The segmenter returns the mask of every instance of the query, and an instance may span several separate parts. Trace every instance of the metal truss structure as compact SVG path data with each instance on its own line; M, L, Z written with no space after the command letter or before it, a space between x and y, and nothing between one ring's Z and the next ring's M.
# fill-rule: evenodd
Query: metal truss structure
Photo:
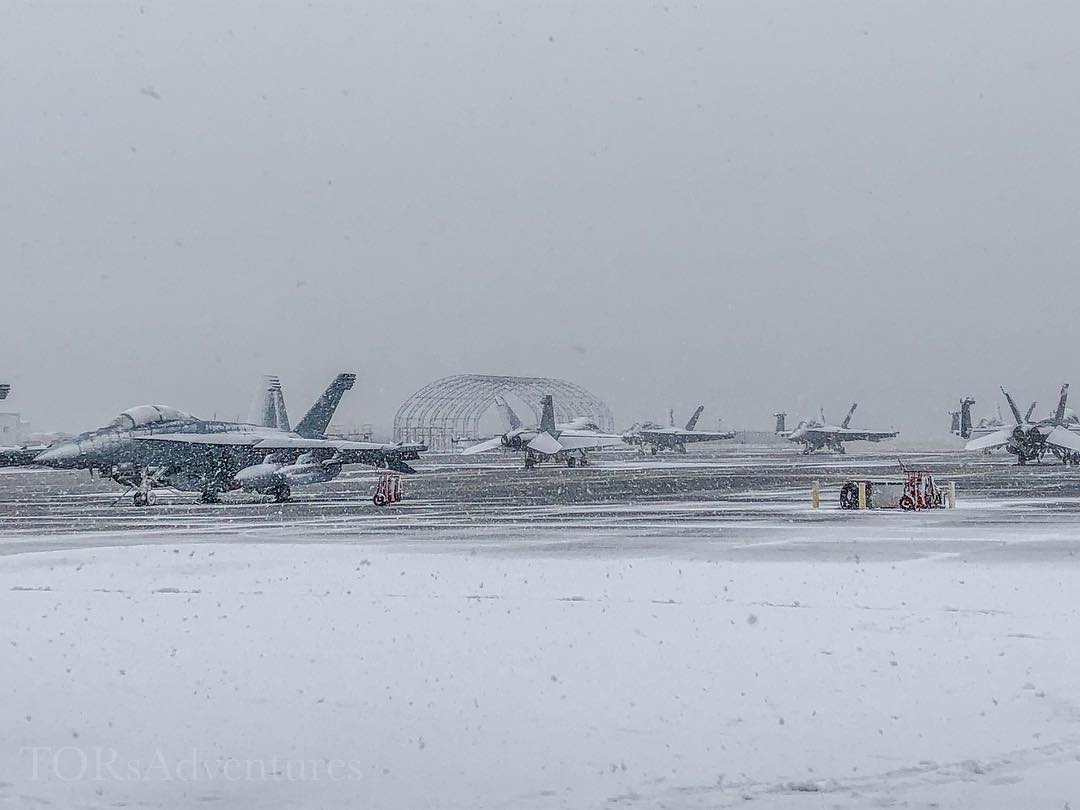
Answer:
M539 422L543 397L549 394L553 396L557 421L564 422L576 417L591 417L604 432L614 431L614 420L611 411L601 399L580 386L560 379L487 375L455 375L431 382L409 397L396 413L394 424L394 440L399 441L422 441L435 452L452 450L458 440L478 441L480 419L494 404L495 397L509 395L527 405L533 412L534 424ZM525 414L521 414L523 421L528 421Z

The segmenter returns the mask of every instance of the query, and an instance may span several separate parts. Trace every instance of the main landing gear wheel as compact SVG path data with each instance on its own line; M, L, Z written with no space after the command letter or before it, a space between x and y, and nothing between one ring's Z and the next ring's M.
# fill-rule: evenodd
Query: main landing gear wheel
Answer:
M373 501L374 505L379 506L383 506L387 505L388 501L386 495L382 492L377 492L373 497Z
M914 511L916 507L915 500L910 495L904 494L899 501L899 507L905 511Z
M842 488L840 494L840 505L842 509L850 510L858 508L858 485L852 482L848 482Z
M274 502L279 503L288 502L291 498L291 489L288 484L283 484L274 489L273 494Z
M566 461L567 466L571 468L576 466L577 462L577 459L573 457L569 457Z
M133 497L133 504L138 507L152 506L156 504L157 500L156 495L152 492L142 493L144 492L136 492Z
M206 504L215 504L220 503L219 493L215 491L202 491L199 496L199 503Z

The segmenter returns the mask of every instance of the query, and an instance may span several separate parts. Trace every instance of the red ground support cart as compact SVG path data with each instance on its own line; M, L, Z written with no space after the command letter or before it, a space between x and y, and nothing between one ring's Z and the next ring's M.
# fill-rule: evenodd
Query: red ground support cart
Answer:
M938 486L931 472L923 470L910 470L901 463L900 467L904 476L904 480L862 480L845 482L840 493L840 505L842 509L861 509L898 508L905 511L945 508L951 506L954 498L952 487Z
M377 506L384 506L400 502L403 497L402 491L401 476L393 473L382 473L379 479L373 499L373 503Z

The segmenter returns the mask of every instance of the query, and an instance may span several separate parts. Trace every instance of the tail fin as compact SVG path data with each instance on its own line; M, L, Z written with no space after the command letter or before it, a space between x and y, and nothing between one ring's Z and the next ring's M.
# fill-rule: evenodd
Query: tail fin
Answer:
M522 427L522 422L507 402L502 396L495 396L495 403L500 414L504 421L508 426L510 430L516 430Z
M950 411L951 423L950 432L955 435L961 435L961 411Z
M555 435L556 431L556 426L554 412L553 399L551 395L545 395L543 399L542 410L542 414L539 428L541 432L548 433Z
M1016 424L1020 425L1024 423L1022 416L1015 402L1009 393L1002 387L1002 392L1005 397L1014 417Z
M776 434L781 434L786 432L786 418L787 414L784 412L778 412L774 414L776 420L775 431Z
M295 428L296 433L306 438L313 438L323 436L344 393L353 387L357 375L350 373L344 373L338 375L326 390L312 406Z
M275 422L272 395L272 388L277 378L270 375L262 375L253 396L247 422L264 427L275 427Z
M972 428L972 424L971 407L976 401L972 398L968 397L961 400L959 434L962 438L967 439L971 438Z
M274 427L288 432L291 428L280 382L276 377L272 379L270 387L270 400L273 410Z
M1068 383L1064 383L1061 389L1058 406L1055 415L1055 419L1059 424L1063 423L1067 404L1069 385Z
M848 428L851 421L853 415L859 403L855 402L850 408L845 418L841 424L841 428Z
M699 405L685 426L685 430L690 431L694 431L699 418L704 409L704 405Z

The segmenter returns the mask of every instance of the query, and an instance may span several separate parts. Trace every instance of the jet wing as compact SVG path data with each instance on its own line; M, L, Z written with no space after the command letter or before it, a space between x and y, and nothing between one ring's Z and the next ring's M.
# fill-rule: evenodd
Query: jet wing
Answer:
M735 432L716 432L698 431L679 431L678 434L679 439L687 443L715 441L731 439L735 437Z
M503 436L498 436L470 446L464 449L461 454L467 456L487 452L498 448L502 446Z
M995 448L1008 444L1013 435L1014 427L1006 427L972 440L965 445L965 450L974 451Z
M825 432L841 440L854 441L871 441L871 442L894 438L899 436L899 431L871 431L858 429L841 428Z
M265 433L223 431L218 433L198 434L151 434L133 437L141 441L211 447L223 449L244 448L259 452L280 450L298 453L316 450L330 451L342 464L364 464L398 470L402 472L415 472L403 459L419 459L419 453L427 450L426 446L415 444L387 444L371 442L359 442L340 439L311 439L286 434L269 436Z
M224 431L215 433L169 433L137 435L131 438L140 441L179 444L206 445L224 447L254 447L267 438L265 434L235 431L229 432Z
M552 455L564 449L569 449L566 444L561 441L556 439L549 432L542 432L529 442L527 446L534 451L548 455Z

